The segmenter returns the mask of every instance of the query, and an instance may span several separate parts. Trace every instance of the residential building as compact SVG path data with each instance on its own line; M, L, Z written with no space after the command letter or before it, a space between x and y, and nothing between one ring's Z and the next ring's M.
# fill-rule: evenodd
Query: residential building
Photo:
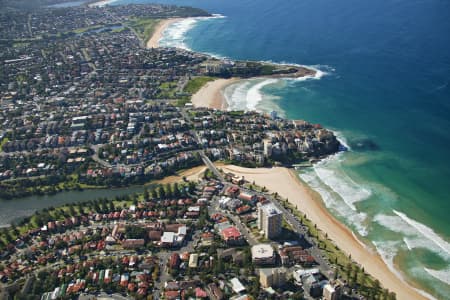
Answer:
M340 298L341 290L341 286L330 283L329 283L325 285L323 289L323 299L326 300L336 300Z
M286 282L286 269L284 268L261 268L263 269L259 269L260 282L261 286L265 288L272 287L279 287L283 286Z
M274 250L270 244L257 244L259 245L252 246L251 250L252 258L252 262L258 265L273 265L275 262L275 258L276 258Z
M258 204L258 228L263 231L265 238L272 239L276 237L281 233L282 227L282 212L276 208L274 204L270 202L266 204Z
M229 227L221 231L221 234L223 239L227 244L231 245L242 244L244 240L242 235L241 233L236 227L232 226L233 227Z

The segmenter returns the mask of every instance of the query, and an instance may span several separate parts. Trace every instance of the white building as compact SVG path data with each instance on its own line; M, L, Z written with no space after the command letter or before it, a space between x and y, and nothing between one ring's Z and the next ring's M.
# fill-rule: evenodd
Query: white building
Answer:
M275 263L275 252L273 248L270 244L257 244L259 245L252 246L251 250L252 258L253 263L261 265L271 265Z
M273 203L264 204L264 205L258 204L258 228L263 231L265 238L271 239L277 237L281 233L282 227L282 212L275 207Z

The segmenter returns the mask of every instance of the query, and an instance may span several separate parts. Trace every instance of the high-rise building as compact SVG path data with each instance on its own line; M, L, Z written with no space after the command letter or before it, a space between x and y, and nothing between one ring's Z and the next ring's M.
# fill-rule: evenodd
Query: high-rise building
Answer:
M272 144L270 140L267 139L263 141L263 153L265 157L271 157L272 155Z
M264 204L264 205L258 204L258 228L264 231L264 236L269 239L275 238L281 233L282 227L282 212L275 207L273 203Z

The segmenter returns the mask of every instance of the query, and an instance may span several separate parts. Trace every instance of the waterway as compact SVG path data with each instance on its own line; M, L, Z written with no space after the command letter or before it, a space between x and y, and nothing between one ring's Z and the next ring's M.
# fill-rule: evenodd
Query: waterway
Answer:
M107 198L109 199L130 194L143 192L146 188L142 186L133 186L131 187L113 189L101 189L77 191L67 191L58 193L54 195L32 196L7 200L3 199L0 199L0 227L4 227L9 225L14 222L31 215L36 211L51 207L55 207L70 203L86 202L100 198Z

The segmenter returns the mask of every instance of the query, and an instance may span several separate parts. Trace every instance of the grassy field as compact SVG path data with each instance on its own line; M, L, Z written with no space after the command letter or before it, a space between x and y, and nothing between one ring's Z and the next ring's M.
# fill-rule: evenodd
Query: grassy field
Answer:
M162 82L159 87L160 91L157 97L163 99L174 99L176 98L176 94L175 96L177 86L176 82Z
M139 37L141 39L146 43L151 37L157 25L161 20L162 19L146 18L137 18L132 20L131 20L128 25L132 27L135 30Z
M199 77L195 77L190 80L186 85L184 89L184 91L185 93L194 94L202 87L207 83L211 81L213 81L218 78L205 76L201 76Z
M0 141L0 153L2 150L3 145L4 145L10 140L6 137L4 138Z

